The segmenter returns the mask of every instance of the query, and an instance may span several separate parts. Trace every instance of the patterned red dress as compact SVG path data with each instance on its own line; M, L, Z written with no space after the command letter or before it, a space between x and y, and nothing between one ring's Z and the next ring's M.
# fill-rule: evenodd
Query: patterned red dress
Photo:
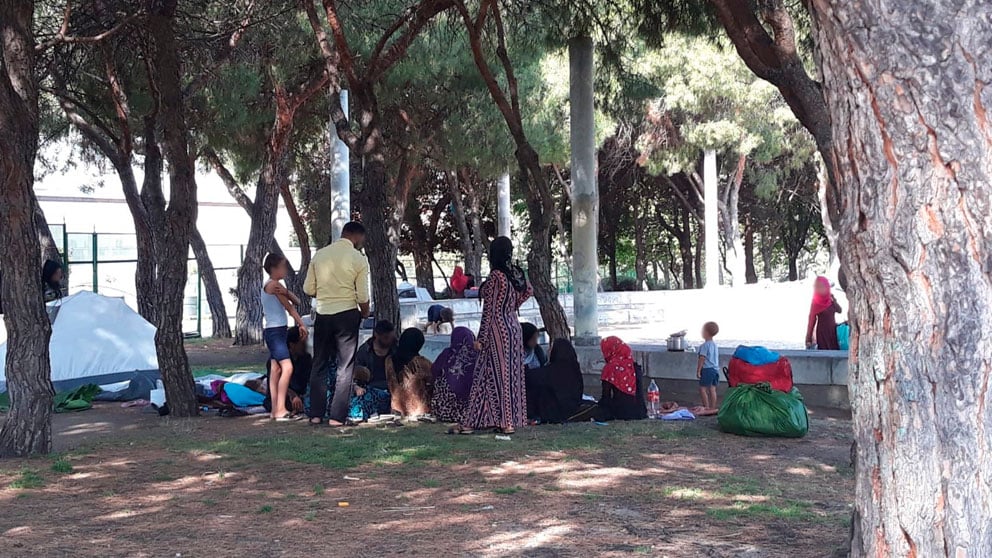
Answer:
M524 292L517 292L503 273L494 270L479 292L484 303L478 339L482 346L474 376L467 410L463 426L474 429L490 428L494 427L509 429L524 425L526 421L526 405L522 331L517 317L519 308L533 293L529 284Z

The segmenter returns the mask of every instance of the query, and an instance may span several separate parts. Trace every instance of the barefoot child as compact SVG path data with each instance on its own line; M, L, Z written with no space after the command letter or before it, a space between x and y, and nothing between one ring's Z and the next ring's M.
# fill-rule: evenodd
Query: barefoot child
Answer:
M263 336L270 353L269 387L272 403L271 417L278 421L292 420L292 415L286 408L287 395L293 371L293 367L287 339L287 311L292 315L299 330L300 340L305 342L308 332L294 305L299 305L299 299L279 283L288 274L286 258L279 254L269 253L262 264L269 277L261 290L261 299L265 325Z
M708 322L703 326L702 335L705 341L698 349L697 376L699 380L699 389L702 400L702 407L708 410L717 408L717 392L716 387L719 382L719 353L713 338L719 331L718 325L714 322Z

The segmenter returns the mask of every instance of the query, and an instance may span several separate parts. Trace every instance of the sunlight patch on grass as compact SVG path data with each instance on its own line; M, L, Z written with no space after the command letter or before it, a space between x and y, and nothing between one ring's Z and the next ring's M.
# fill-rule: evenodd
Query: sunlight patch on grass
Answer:
M811 509L810 504L796 501L785 501L780 503L756 503L736 502L729 506L710 507L706 511L707 516L717 520L751 519L758 518L808 522L820 518Z

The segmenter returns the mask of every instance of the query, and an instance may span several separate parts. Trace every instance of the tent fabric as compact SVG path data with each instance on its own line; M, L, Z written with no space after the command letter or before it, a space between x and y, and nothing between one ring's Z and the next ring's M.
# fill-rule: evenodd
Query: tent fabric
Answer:
M87 291L82 291L48 304L49 314L55 314L50 345L53 384L57 391L68 391L86 384L103 384L131 379L139 372L159 373L154 341L155 327L126 305L122 299L107 297ZM5 389L6 377L4 370L7 348L6 343L0 345L0 389Z

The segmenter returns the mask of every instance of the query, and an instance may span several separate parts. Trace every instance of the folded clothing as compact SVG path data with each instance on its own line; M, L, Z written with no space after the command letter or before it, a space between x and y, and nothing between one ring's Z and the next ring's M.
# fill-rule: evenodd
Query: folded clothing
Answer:
M774 363L778 361L780 357L778 353L762 346L747 346L741 345L736 348L733 356L746 362L752 365L759 366Z

